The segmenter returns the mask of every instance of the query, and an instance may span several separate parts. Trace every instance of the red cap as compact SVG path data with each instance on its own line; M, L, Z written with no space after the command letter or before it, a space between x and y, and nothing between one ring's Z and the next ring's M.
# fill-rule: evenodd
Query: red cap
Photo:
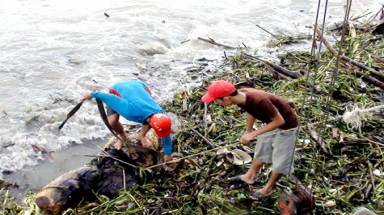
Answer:
M149 123L154 130L156 134L159 138L163 138L168 137L171 133L171 119L166 115L162 113L158 113L151 116L150 119Z
M202 101L206 103L209 103L213 101L218 98L229 96L231 94L236 91L236 88L230 83L226 81L222 80L219 80L214 82L207 88L208 92L202 97Z

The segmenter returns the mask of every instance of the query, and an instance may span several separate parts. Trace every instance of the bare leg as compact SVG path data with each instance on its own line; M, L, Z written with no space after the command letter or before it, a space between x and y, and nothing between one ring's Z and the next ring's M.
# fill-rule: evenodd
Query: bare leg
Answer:
M281 178L282 174L280 173L272 172L272 173L267 183L263 188L258 191L259 192L264 195L267 195L271 193L275 185L280 178Z
M263 162L262 162L259 160L253 159L252 164L249 170L244 174L240 176L241 180L248 184L252 184L255 183L255 179L254 179L256 175L259 171L262 166L263 166Z
M115 114L108 116L108 122L112 128L120 137L124 142L127 141L128 141L128 137L125 131L123 126L122 125L119 121L119 114L115 113L117 114ZM123 144L121 141L118 141L115 145L116 149L120 150Z

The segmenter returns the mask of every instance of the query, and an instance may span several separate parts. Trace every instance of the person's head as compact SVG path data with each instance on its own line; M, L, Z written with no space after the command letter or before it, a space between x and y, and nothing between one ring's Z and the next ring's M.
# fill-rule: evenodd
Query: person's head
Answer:
M201 100L206 103L209 103L213 101L223 106L228 106L232 104L234 104L233 103L229 97L230 96L236 96L238 92L234 85L224 80L217 80L219 81L215 81L207 88L208 92L203 96Z
M171 132L171 127L172 123L170 118L165 114L161 113L156 113L149 118L149 123L150 125L154 130L156 134L159 138L164 138L169 136Z

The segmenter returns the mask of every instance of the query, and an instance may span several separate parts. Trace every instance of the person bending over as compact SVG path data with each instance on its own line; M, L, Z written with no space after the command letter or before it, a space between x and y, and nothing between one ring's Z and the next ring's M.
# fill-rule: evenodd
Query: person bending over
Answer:
M119 120L120 115L127 119L127 120L137 122L142 124L141 130L137 135L137 139L141 142L144 147L149 147L149 144L145 136L150 129L153 128L157 136L162 139L162 142L164 150L164 160L169 161L173 159L172 155L171 120L165 113L163 109L153 100L150 90L146 84L140 81L129 80L129 81L118 82L110 88L109 93L97 92L89 92L85 94L84 99L89 100L93 98L98 99L105 103L107 106L107 111L108 121L113 130L117 133L124 142L129 142L128 136ZM123 142L119 141L115 145L116 149L120 150L122 146Z
M254 200L260 200L270 196L275 185L283 174L289 174L293 172L293 163L294 151L299 122L295 113L289 103L276 95L260 90L252 88L243 88L238 90L229 82L223 80L219 80L212 83L207 89L207 93L202 97L202 101L206 103L215 102L225 107L233 104L238 106L246 112L246 128L240 139L241 144L247 144L252 140L257 138L254 157L250 169L244 174L229 178L230 181L241 181L250 184L254 184L256 175L265 163L272 163L272 172L266 185L261 189L253 193L250 198ZM257 119L266 124L259 129L254 130L253 125Z

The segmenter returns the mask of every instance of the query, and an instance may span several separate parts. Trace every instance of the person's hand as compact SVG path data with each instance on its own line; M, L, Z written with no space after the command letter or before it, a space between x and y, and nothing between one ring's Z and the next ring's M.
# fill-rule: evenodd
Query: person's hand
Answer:
M250 133L246 133L240 138L240 142L243 144L247 144L254 138L252 134Z
M243 132L243 135L248 134L252 132L254 131L252 130L248 130L250 131L246 130Z
M88 92L84 95L83 99L86 100L91 100L92 98L90 94L90 92Z
M147 139L146 140L145 136L138 135L137 138L139 140L143 147L147 147L147 148L151 146L151 145Z
M173 156L171 155L164 155L164 160L165 162L172 161L173 160Z

